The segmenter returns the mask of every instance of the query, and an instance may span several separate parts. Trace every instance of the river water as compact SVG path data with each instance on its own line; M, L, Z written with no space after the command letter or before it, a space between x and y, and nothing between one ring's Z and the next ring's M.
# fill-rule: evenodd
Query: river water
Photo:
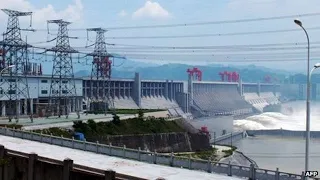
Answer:
M301 138L288 138L264 136L260 136L256 137L250 137L234 143L236 147L247 156L252 159L257 163L260 168L274 170L278 167L280 171L285 172L290 172L296 174L300 174L304 170L305 144L305 140ZM320 170L320 139L313 139L310 143L309 170Z
M267 136L259 136L257 137L251 137L232 143L236 146L246 155L254 160L260 168L270 169L274 170L278 167L281 171L299 174L304 170L305 158L305 138L294 138ZM234 126L236 130L247 130L270 129L277 129L298 130L305 131L305 102L301 101L294 102L285 104L284 106L288 106L293 108L294 112L293 114L289 116L279 113L264 113L260 115L254 116L241 120L234 121ZM320 139L312 139L310 143L309 169L320 171ZM311 103L311 130L316 131L320 131L320 103Z

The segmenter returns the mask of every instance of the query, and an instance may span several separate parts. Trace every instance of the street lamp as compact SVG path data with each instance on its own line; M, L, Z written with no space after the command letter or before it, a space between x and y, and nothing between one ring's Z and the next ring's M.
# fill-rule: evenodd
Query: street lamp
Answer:
M320 68L320 63L316 63L310 72L310 77L309 81L311 82L311 80L312 74L314 70Z
M295 24L296 24L302 28L306 35L308 44L308 48L307 63L307 91L306 110L306 140L305 164L305 172L307 172L309 168L309 150L310 132L310 84L311 86L310 79L310 44L309 37L307 32L303 26L301 21L297 19L294 20ZM316 69L319 66L315 66Z
M0 71L0 75L1 77L4 71L9 69L15 67L15 65L10 65L4 68Z

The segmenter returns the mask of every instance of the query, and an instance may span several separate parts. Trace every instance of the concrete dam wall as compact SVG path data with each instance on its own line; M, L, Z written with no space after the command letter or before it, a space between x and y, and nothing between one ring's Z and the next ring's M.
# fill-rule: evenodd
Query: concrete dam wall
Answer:
M198 84L194 83L193 86L193 105L195 105L208 115L212 116L213 115L227 115L225 114L234 115L239 115L248 114L252 113L252 106L247 102L244 99L239 93L237 84L218 84L202 83Z
M160 134L156 134L134 135L120 135L114 136L92 137L87 137L87 141L94 141L92 142L98 141L103 144L107 144L111 143L112 145L121 147L125 145L128 148L146 150L154 152L155 151L161 153L180 152L195 151L202 150L206 150L210 148L209 138L205 135L201 134L179 133L162 133Z

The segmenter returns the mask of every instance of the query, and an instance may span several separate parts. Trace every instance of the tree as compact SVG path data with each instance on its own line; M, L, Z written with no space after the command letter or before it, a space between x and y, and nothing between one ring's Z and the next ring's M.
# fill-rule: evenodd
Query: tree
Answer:
M138 112L138 118L140 119L144 119L144 113L142 109L139 109Z
M113 114L113 118L112 123L116 124L116 125L120 124L120 117L116 115L118 114L114 113Z
M97 126L96 122L92 119L89 119L87 122L87 123L89 127L92 131L97 131Z

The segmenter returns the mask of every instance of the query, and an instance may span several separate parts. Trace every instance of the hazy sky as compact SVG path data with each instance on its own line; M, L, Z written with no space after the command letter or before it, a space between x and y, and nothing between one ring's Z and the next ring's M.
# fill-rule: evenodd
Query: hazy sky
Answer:
M152 1L140 0L1 0L0 8L6 8L27 11L33 11L33 28L37 29L37 32L23 33L23 38L26 34L30 43L42 42L55 37L57 26L53 24L49 26L52 30L48 36L46 30L46 19L62 19L73 22L70 26L69 36L79 37L77 40L71 40L71 45L86 53L93 49L85 50L87 33L84 28L99 27L108 28L112 27L169 24L216 21L256 18L313 13L319 13L320 0L203 0L199 1L193 0L156 0ZM239 51L239 49L234 52L230 48L226 51L220 52L215 50L202 52L197 56L191 51L181 55L166 55L162 52L152 52L146 62L166 63L171 62L181 62L203 64L226 60L229 58L244 61L250 59L247 63L241 62L241 64L254 64L286 70L305 71L306 49L279 51ZM266 44L297 43L306 43L306 38L302 30L298 31L277 33L237 35L189 38L117 39L107 39L107 43L133 45L164 46L220 46ZM169 36L203 34L218 34L295 29L300 29L293 22L293 18L287 19L237 23L165 28L139 29L111 30L106 33L106 37L151 36ZM316 42L320 41L319 29L310 29L319 27L318 22L320 15L300 18L309 33L312 44L311 54L312 64L320 60ZM0 27L1 32L5 31L7 14L0 12ZM111 46L109 52L132 55L132 51L128 52L128 49L117 49ZM137 57L144 58L146 53L144 49L136 49ZM28 27L29 19L21 17L21 28ZM291 58L302 59L302 62L282 62L282 58L286 60ZM90 40L88 44L92 44L96 35L92 33L88 35ZM252 60L270 60L279 60L275 62L252 62ZM37 44L37 46L50 47L55 43ZM235 64L230 61L225 64Z

